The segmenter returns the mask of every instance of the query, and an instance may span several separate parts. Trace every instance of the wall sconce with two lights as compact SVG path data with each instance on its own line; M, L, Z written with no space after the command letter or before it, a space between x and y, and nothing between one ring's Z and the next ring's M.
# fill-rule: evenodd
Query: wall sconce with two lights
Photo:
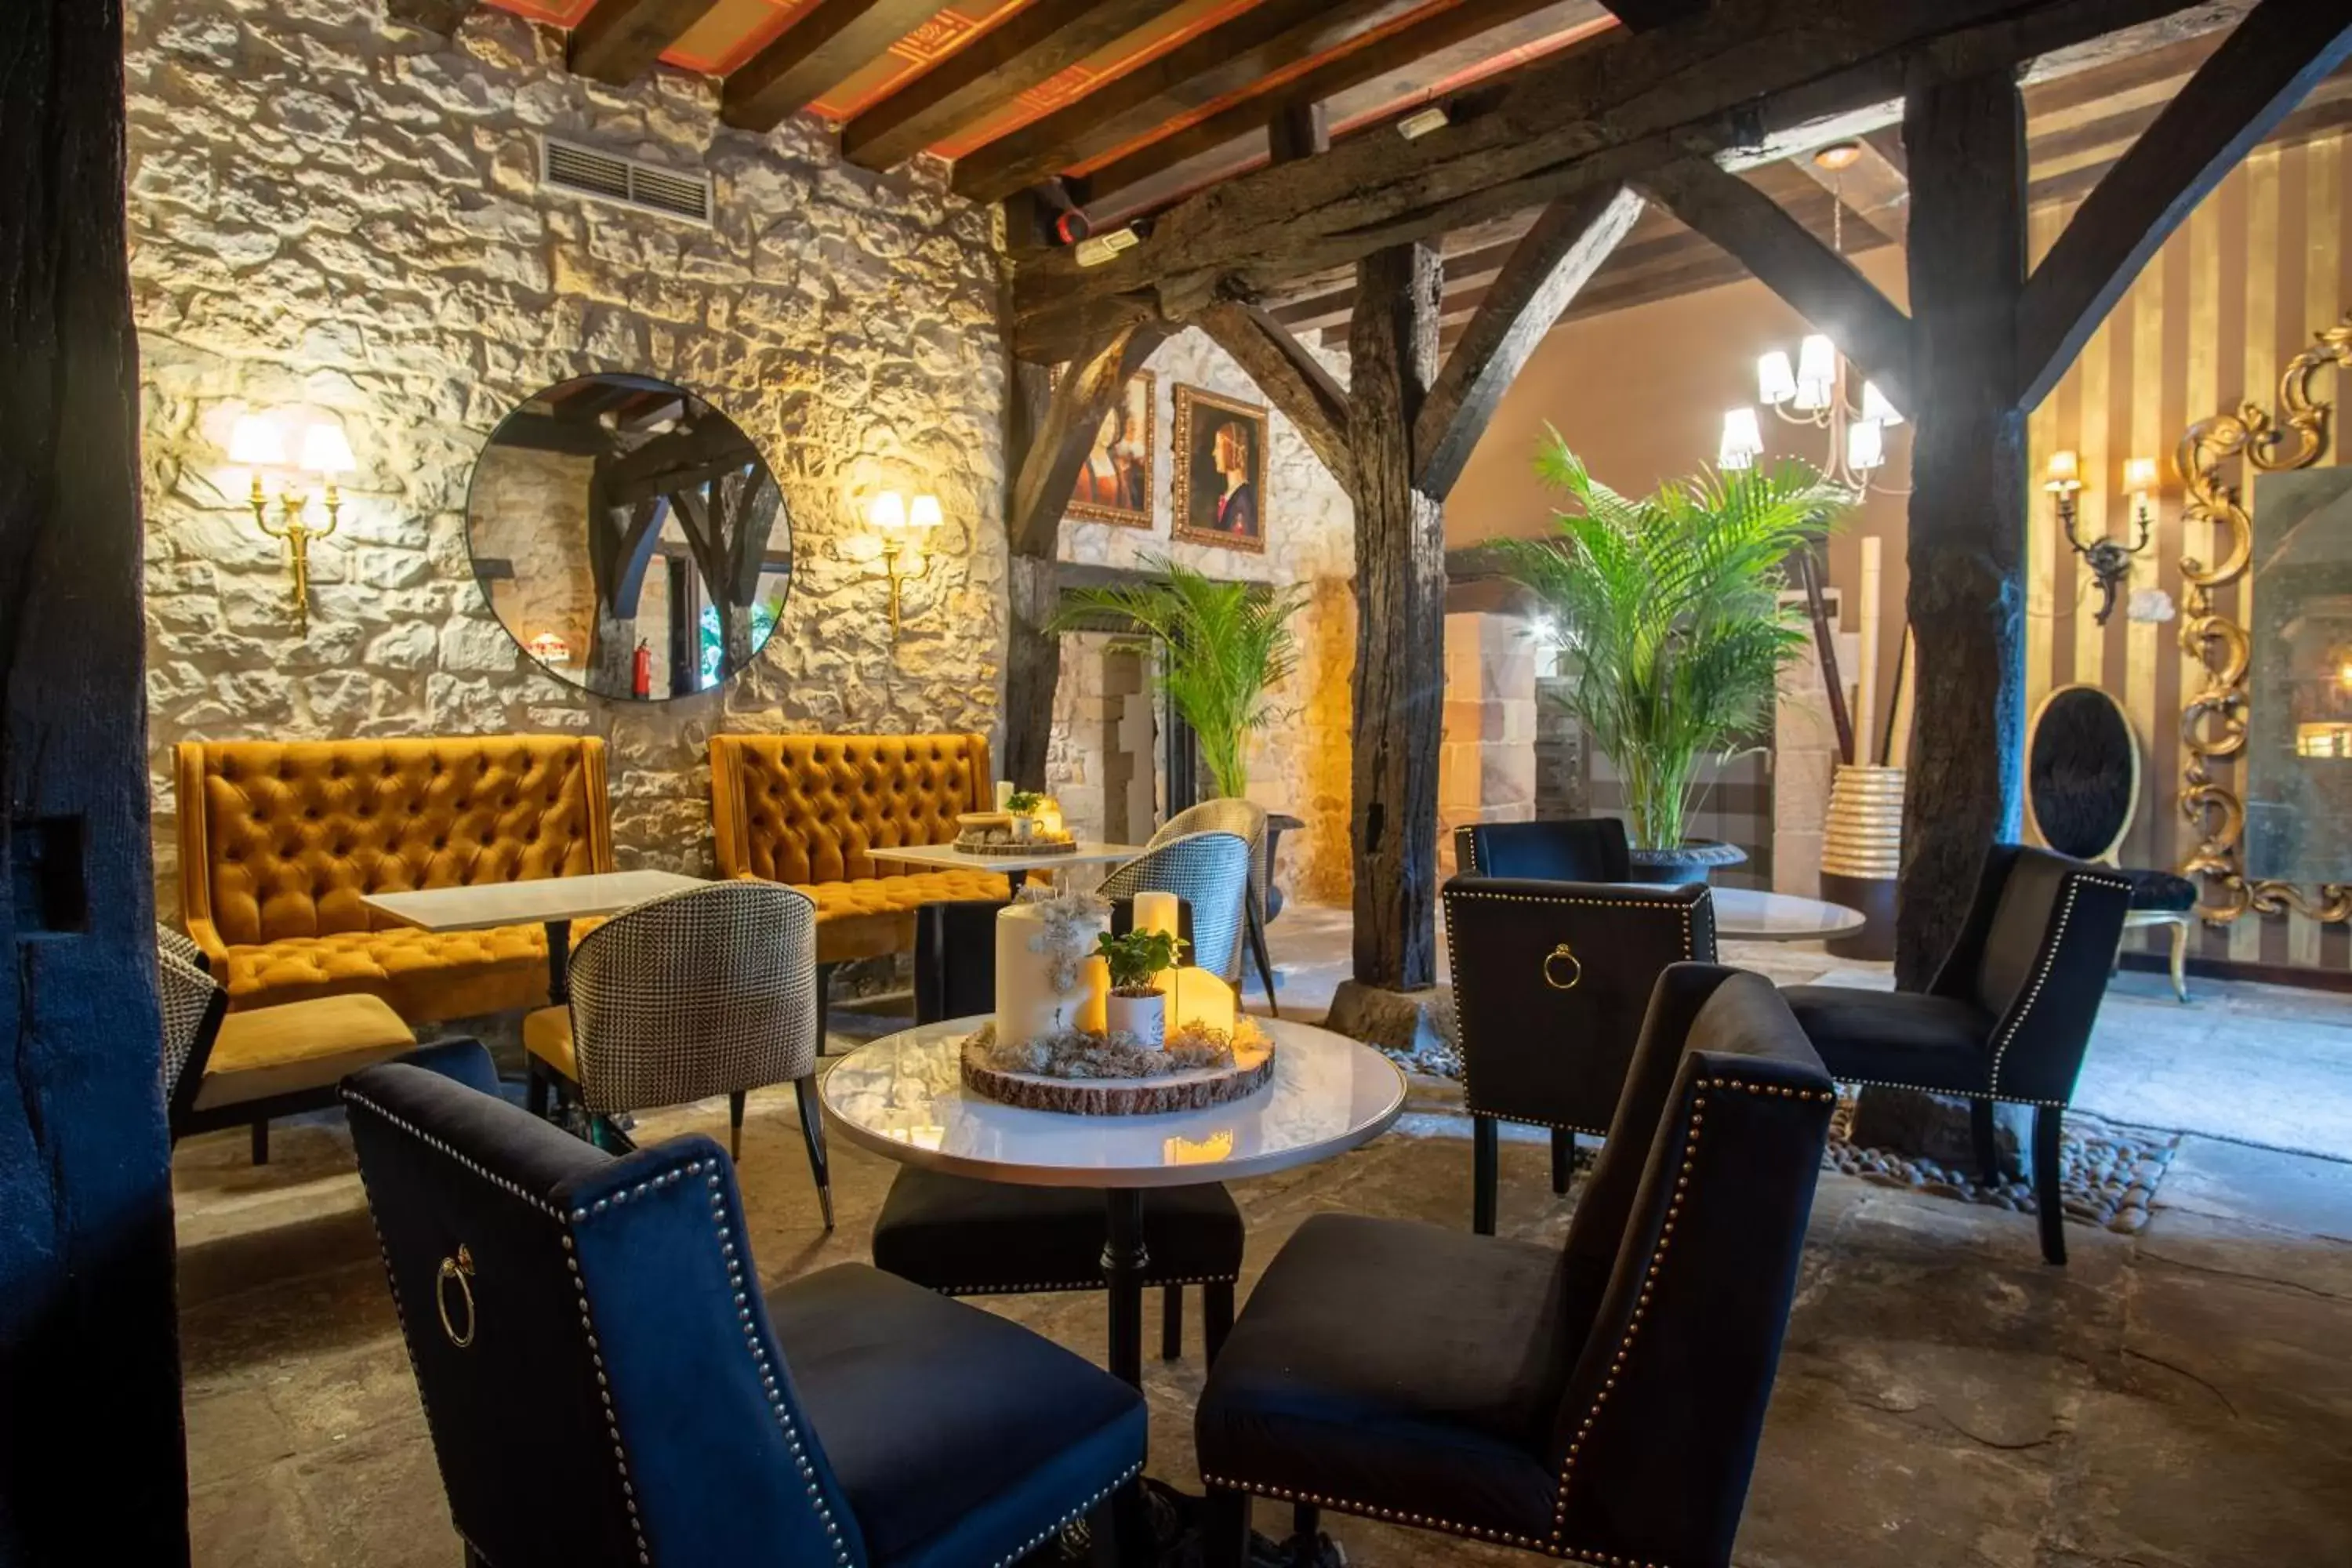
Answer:
M902 584L927 578L932 557L925 543L944 520L940 502L935 495L921 492L909 499L897 490L885 490L874 497L867 509L868 524L878 542L880 557L888 583L888 609L891 640L895 647L900 633ZM910 572L906 565L909 552L919 557L919 565Z
M2133 457L2125 463L2124 483L2132 499L2134 531L2130 544L2104 532L2096 540L2084 540L2079 529L2079 493L2083 488L2078 453L2061 449L2050 455L2043 489L2052 495L2066 542L2085 561L2103 595L2094 621L2104 626L2116 608L2118 587L2129 578L2132 558L2146 550L2152 537L2155 519L2151 498L2159 479L2156 458ZM2135 619L2140 617L2135 598Z
M356 470L356 461L342 426L330 418L313 417L302 425L299 445L289 444L288 427L296 416L269 413L249 413L240 416L234 426L228 455L233 465L252 469L249 502L257 527L268 537L286 542L289 555L297 636L307 637L308 589L308 547L311 541L332 536L339 523L340 501L337 479ZM326 527L314 529L307 523L308 495L295 482L297 474L322 479ZM273 472L280 477L276 502L279 521L273 527L265 476Z

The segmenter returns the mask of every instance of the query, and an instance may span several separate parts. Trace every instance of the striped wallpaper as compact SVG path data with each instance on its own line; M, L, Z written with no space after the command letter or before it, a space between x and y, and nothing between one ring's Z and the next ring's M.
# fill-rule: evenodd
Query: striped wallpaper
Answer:
M2273 409L2280 367L2352 306L2352 136L2340 132L2303 142L2259 147L2155 257L2029 426L2035 500L2028 542L2028 713L2053 688L2076 682L2101 686L2121 699L2143 745L2142 799L2123 858L2127 865L2178 867L2194 837L2180 813L2180 706L2200 675L2178 641L2179 623L2133 624L2120 607L2104 628L2092 619L2098 597L2091 576L2066 542L2038 480L2050 451L2071 448L2081 454L2083 533L2129 532L2130 497L2120 489L2126 458L2156 457L2163 472L2155 543L2135 560L2131 587L2159 587L2179 603L2183 553L2210 562L2218 552L2210 526L2197 524L2186 539L2172 453L2189 423L2252 398ZM2226 927L2199 927L2189 951L2207 959L2352 971L2352 927L2250 913ZM2031 213L2030 238L2037 260L2062 231L2072 205L2053 202ZM2243 624L2249 602L2246 578L2218 591L2216 605ZM2314 390L2344 410L2352 390L2324 371ZM2345 436L2340 416L2324 463L2343 461ZM2217 763L2217 777L2242 789L2243 768Z

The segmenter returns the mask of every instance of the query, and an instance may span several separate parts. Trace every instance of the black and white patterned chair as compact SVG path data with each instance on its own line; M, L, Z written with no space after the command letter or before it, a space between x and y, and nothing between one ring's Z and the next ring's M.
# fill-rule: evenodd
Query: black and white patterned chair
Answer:
M2054 1266L2066 1262L2059 1173L2063 1121L2105 988L2131 895L2131 884L2114 869L2020 846L1995 846L1987 858L1969 914L1958 942L1925 993L1895 993L1827 985L1790 986L1783 994L1825 1065L1837 1080L1967 1098L1973 1107L1977 1158L1988 1175L1997 1174L1991 1105L2002 1101L2034 1107L2032 1161L2043 1257Z
M1272 865L1266 850L1268 817L1264 808L1245 799L1222 797L1202 802L1177 814L1154 833L1145 847L1151 848L1194 833L1215 831L1234 833L1244 837L1249 847L1251 871L1249 901L1245 912L1246 938L1263 985L1270 1011L1278 1018L1273 968L1265 932Z
M1161 841L1111 871L1097 890L1107 900L1129 899L1143 891L1171 891L1192 906L1194 937L1187 960L1231 983L1238 983L1253 876L1249 841L1238 832L1213 830L1185 834Z
M814 1077L818 1054L814 901L793 889L769 882L733 879L654 899L619 913L579 941L570 963L568 1005L533 1011L524 1023L531 1110L544 1114L551 1094L578 1100L596 1142L622 1147L609 1122L615 1116L727 1094L730 1105L730 1155L738 1152L748 1090L790 1082L795 1087L804 1139L828 1230L835 1219Z
M1246 1549L1252 1496L1298 1504L1303 1534L1325 1508L1591 1564L1691 1568L1728 1563L1774 1375L1835 1095L1831 1079L1769 981L1739 971L1685 963L1661 975L1620 1104L1563 1246L1538 1246L1413 1222L1318 1213L1300 1226L1257 1282L1196 1406L1196 1458L1210 1497L1203 1527L1205 1568L1239 1568Z

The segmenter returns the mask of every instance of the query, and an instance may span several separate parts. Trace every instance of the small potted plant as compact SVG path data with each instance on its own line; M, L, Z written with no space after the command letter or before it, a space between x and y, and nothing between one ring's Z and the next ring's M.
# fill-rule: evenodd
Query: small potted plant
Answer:
M1015 790L1008 797L1005 809L1011 814L1013 838L1015 842L1026 842L1033 837L1034 826L1034 813L1045 797L1040 792Z
M1130 1035L1145 1048L1161 1048L1165 1040L1165 995L1153 985L1156 975L1178 963L1183 940L1167 931L1132 931L1118 937L1104 932L1097 940L1097 952L1107 960L1111 985L1106 1006L1107 1026L1111 1033Z

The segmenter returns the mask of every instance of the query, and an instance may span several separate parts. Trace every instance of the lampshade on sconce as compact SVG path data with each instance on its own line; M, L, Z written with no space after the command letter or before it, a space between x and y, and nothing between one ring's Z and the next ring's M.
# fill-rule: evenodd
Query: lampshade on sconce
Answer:
M1750 468L1763 449L1761 430L1756 410L1741 406L1726 412L1717 459L1719 468L1729 470Z
M302 422L298 458L289 463L289 422L301 416L269 413L248 413L239 416L232 429L228 455L231 464L252 470L248 503L259 530L288 546L297 635L307 636L309 542L333 535L339 523L340 503L337 478L356 471L357 462L343 427L330 416L312 416ZM289 476L282 479L277 499L279 521L273 527L264 474L271 470L312 475L323 479L322 503L328 518L324 528L310 528L305 520L308 499Z
M2074 451L2063 449L2052 452L2046 467L2044 489L2054 494L2067 494L2080 489L2079 458Z
M919 549L920 540L943 524L943 510L936 494L919 493L910 500L899 491L887 489L876 495L866 508L869 525L878 536L881 558L888 583L889 622L894 647L901 630L901 595L904 583L926 578L932 557L922 552L919 566L909 572L904 557L910 547L909 531L915 534L914 547Z
M2158 481L2158 465L2156 459L2149 458L2135 458L2127 460L2125 466L2125 489L2144 502L2147 495L2156 488Z

